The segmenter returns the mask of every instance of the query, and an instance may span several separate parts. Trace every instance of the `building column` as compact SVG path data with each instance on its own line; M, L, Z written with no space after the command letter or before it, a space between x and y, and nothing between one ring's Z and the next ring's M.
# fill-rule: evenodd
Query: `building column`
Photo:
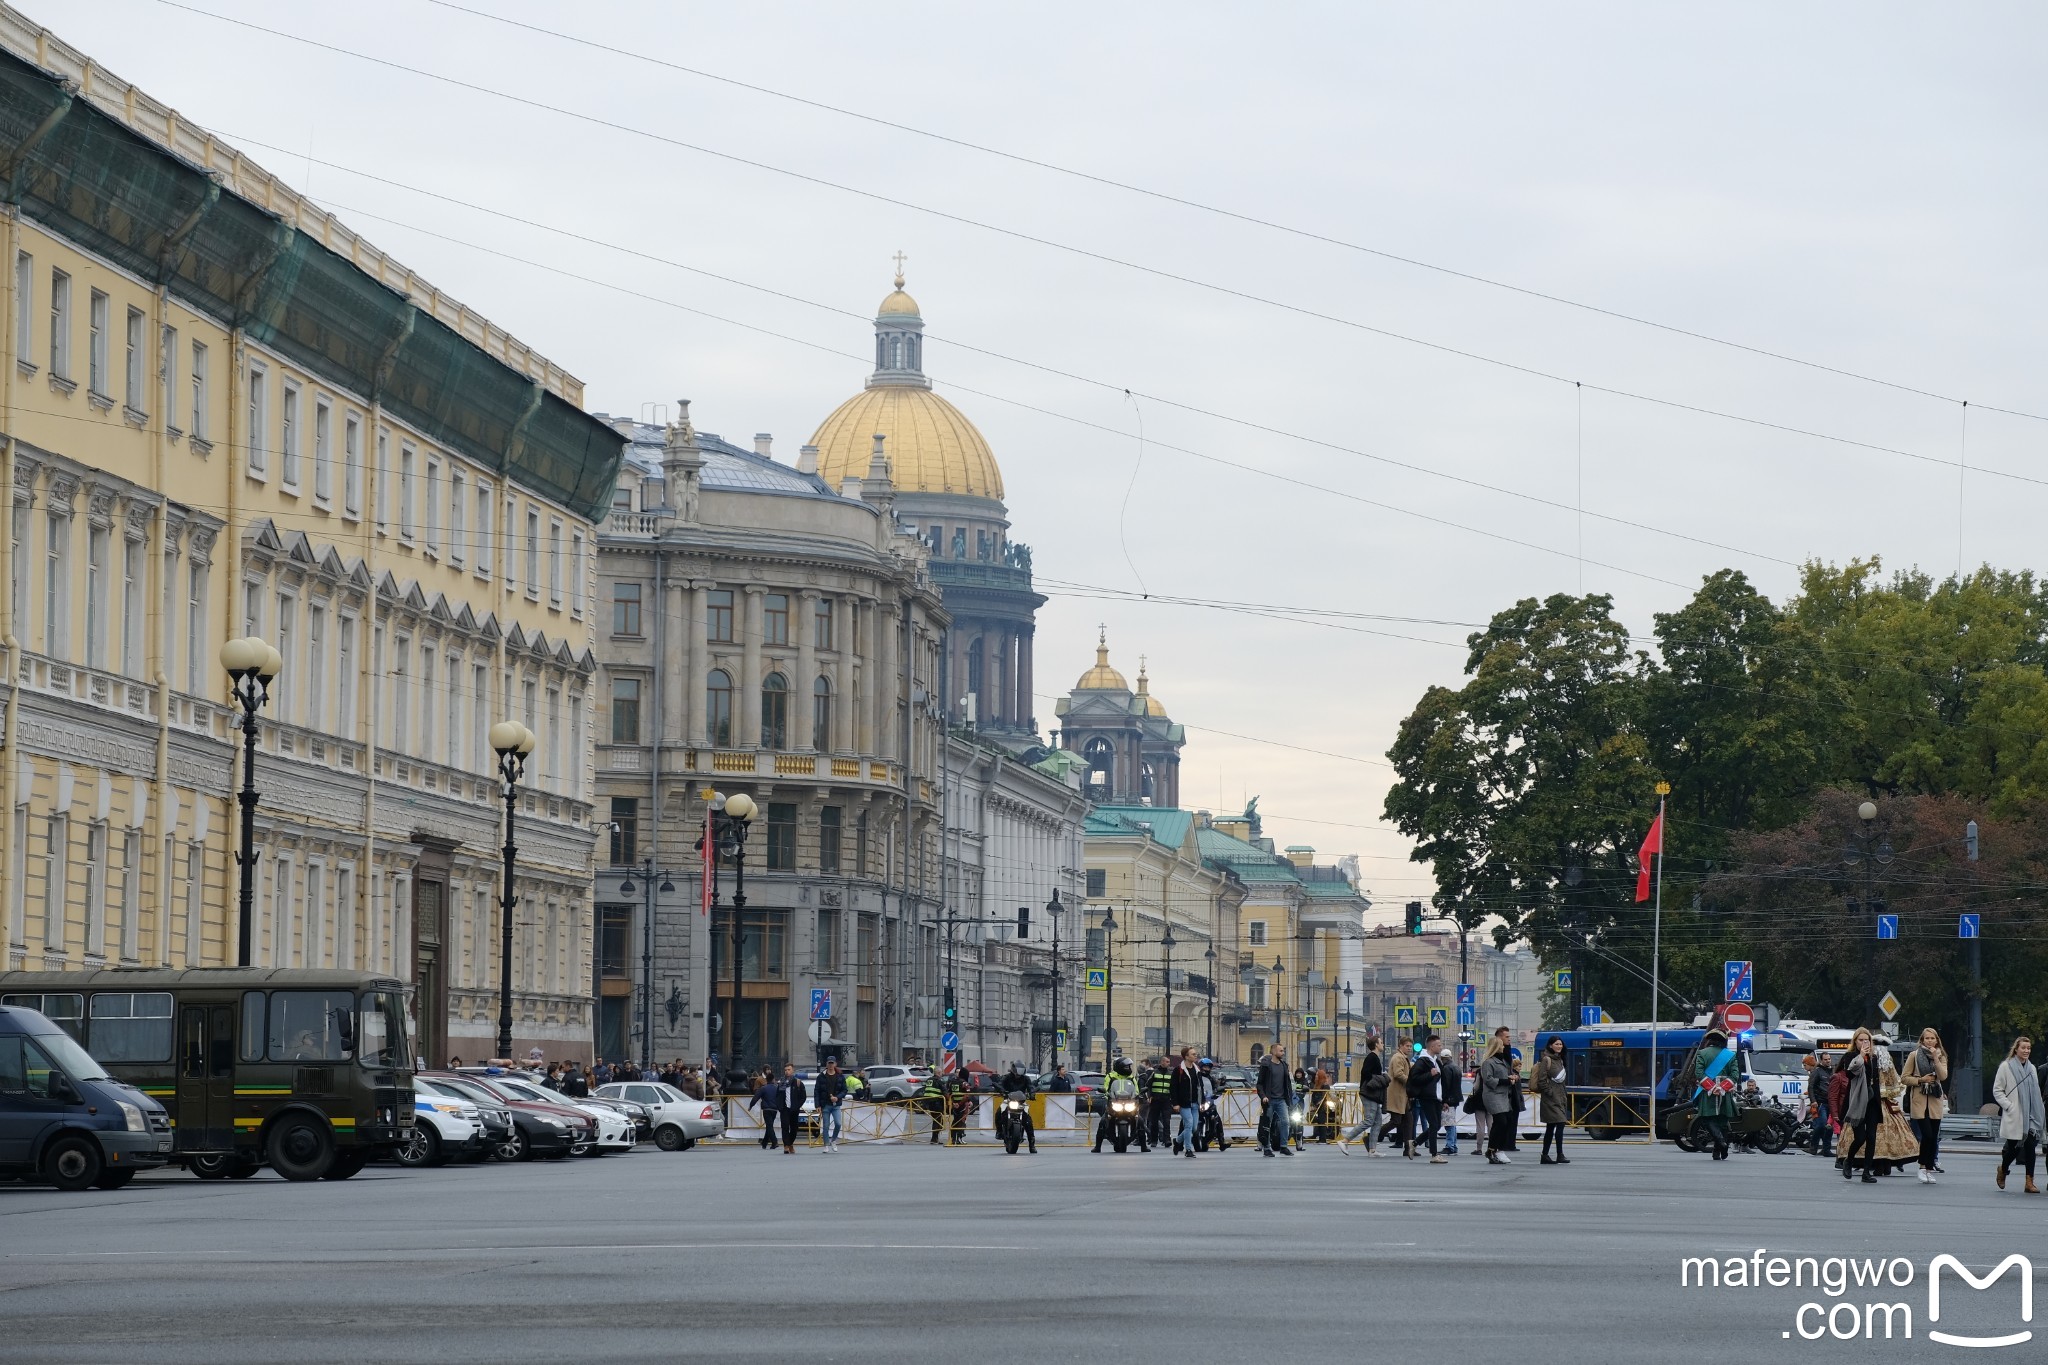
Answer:
M872 602L855 598L849 605L850 628L849 655L853 653L853 647L864 641L868 652L857 661L860 695L849 689L847 705L852 733L852 749L863 756L875 753L873 722L874 716L874 695L878 679L875 611Z
M762 610L766 587L750 585L743 589L744 619L741 627L743 646L742 676L735 701L739 748L757 749L761 746Z
M707 689L711 658L708 642L708 593L715 585L709 580L693 580L690 584L690 615L680 626L688 635L690 651L689 678L689 696L682 714L687 718L684 734L690 744L700 747L709 745Z
M836 742L832 747L835 752L847 752L857 749L856 735L854 657L853 646L856 638L858 603L852 599L833 601L834 621L833 641L838 651L834 701Z
M791 747L798 750L815 750L819 748L814 728L816 667L814 617L821 594L814 591L804 591L798 597L798 621L793 624L798 646L797 678L793 681Z
M1013 625L1004 635L1004 683L1005 699L1004 720L1012 728L1016 728L1021 722L1022 717L1018 687L1018 670L1021 645L1020 635Z
M657 702L658 718L654 739L658 745L678 740L687 741L690 732L688 728L691 662L697 652L689 608L688 584L665 579L662 600L655 605L662 614L662 690Z

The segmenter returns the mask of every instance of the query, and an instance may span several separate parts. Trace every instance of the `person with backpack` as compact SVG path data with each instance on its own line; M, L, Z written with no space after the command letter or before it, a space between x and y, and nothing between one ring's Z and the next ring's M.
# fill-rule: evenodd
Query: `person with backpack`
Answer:
M1440 1109L1443 1116L1443 1156L1456 1156L1459 1131L1459 1115L1464 1098L1464 1077L1462 1064L1453 1057L1448 1048L1444 1048L1438 1055L1440 1074Z
M1380 1122L1389 1084L1385 1066L1379 1054L1379 1039L1369 1035L1366 1039L1366 1053L1359 1066L1359 1082L1360 1122L1340 1134L1338 1144L1340 1151L1348 1152L1348 1144L1362 1136L1367 1156L1377 1157L1381 1155L1376 1144L1377 1129Z

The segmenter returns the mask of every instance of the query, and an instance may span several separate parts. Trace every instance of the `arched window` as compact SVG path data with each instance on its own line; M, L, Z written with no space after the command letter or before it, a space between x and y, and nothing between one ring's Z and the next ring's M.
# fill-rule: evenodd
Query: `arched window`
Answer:
M730 675L723 670L713 669L707 678L707 727L709 742L715 746L730 747L733 742L733 685Z
M1088 784L1091 788L1100 787L1106 792L1113 789L1114 748L1105 738L1097 737L1088 741L1084 749L1084 755L1089 767Z
M905 338L907 368L917 370L920 364L919 355L921 347L921 338L914 333Z
M892 335L889 339L889 363L887 369L901 369L901 357L902 337Z
M813 736L812 747L819 752L828 752L832 747L832 692L829 680L821 674L814 683Z
M1141 797L1149 803L1155 795L1154 782L1154 771L1153 764L1148 761L1141 764Z
M788 748L788 688L786 680L778 673L771 673L763 680L761 695L761 733L763 747L778 750Z
M885 367L885 349L886 345L885 338L878 334L876 338L876 369L879 370Z

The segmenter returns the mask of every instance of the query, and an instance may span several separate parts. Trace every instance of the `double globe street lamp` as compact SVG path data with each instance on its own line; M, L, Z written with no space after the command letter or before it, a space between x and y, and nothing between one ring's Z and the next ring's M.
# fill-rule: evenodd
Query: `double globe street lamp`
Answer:
M759 809L753 799L743 792L727 796L714 793L710 809L712 857L732 860L735 870L735 887L731 908L732 995L724 1020L727 1075L740 1071L741 1055L738 1023L742 996L743 950L743 923L745 906L744 873L746 843L752 820ZM715 892L716 863L712 868Z
M498 766L505 804L505 841L503 847L503 886L500 900L501 936L500 991L497 1049L498 1058L510 1060L512 1053L512 924L517 898L514 890L516 853L515 826L519 783L537 740L534 732L523 724L507 720L492 726L487 737L498 758Z
M269 701L270 682L281 670L282 658L278 650L259 637L252 636L228 641L220 648L219 659L231 678L231 695L241 710L244 747L244 781L238 797L241 809L240 846L237 856L240 873L238 917L238 961L241 966L253 965L255 853L254 846L254 817L259 795L253 778L258 733L257 710Z

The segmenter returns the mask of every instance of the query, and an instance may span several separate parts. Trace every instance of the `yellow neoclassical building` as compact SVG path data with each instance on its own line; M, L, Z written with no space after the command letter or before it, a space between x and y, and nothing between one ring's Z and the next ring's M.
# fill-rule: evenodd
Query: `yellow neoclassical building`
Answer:
M0 7L0 222L4 235L5 328L0 328L0 482L12 490L11 534L0 542L0 637L7 655L0 681L0 907L10 968L215 964L235 959L237 716L217 651L230 636L264 635L285 658L260 730L255 963L386 969L413 982L420 1051L432 1061L486 1054L497 1016L501 794L485 735L496 719L519 719L539 735L522 804L513 986L518 1047L586 1053L591 1030L590 807L593 521L609 503L623 441L581 410L581 385L558 366L426 283L249 160L9 8Z

